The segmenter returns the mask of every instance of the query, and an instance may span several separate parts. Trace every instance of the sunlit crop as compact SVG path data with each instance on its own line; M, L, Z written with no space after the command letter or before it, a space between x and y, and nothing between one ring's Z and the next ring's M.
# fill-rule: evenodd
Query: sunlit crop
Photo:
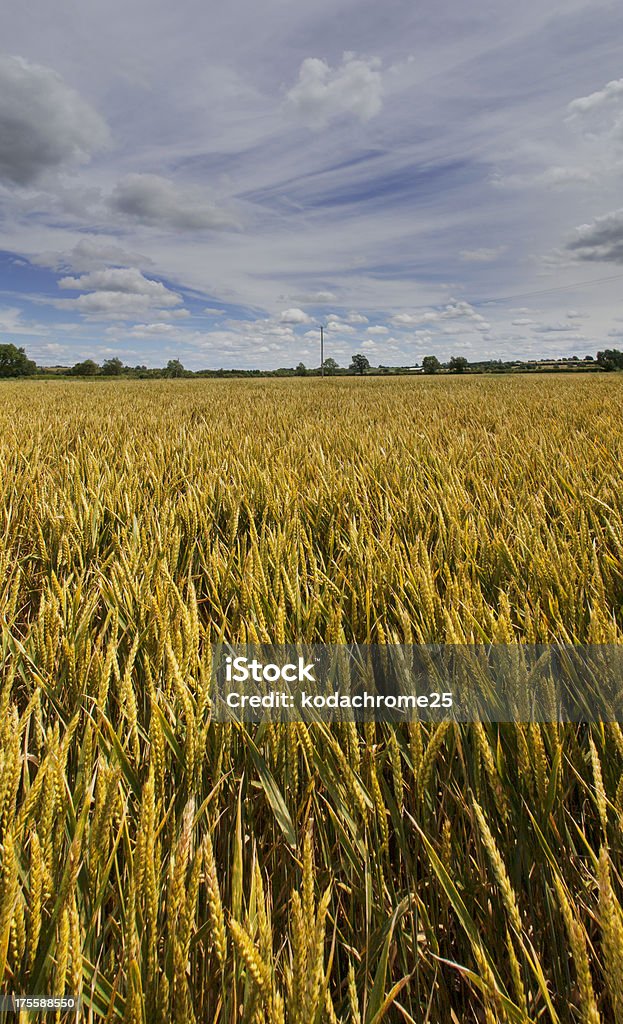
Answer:
M14 382L0 385L0 991L82 995L84 1021L274 1024L414 1022L623 1022L623 912L622 907L623 733L618 725L218 725L210 720L210 643L214 641L517 642L623 642L623 378L608 374L583 377L119 382Z

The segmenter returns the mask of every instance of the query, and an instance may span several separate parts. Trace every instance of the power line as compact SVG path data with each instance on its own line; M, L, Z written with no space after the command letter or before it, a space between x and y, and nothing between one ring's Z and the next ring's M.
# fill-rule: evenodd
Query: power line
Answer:
M623 274L619 274L565 285L556 286L551 288L524 293L516 293L512 295L495 298L474 300L480 304L501 302L508 301L515 298L524 298L552 293L563 290L568 290L582 287L593 284L616 280L623 278Z

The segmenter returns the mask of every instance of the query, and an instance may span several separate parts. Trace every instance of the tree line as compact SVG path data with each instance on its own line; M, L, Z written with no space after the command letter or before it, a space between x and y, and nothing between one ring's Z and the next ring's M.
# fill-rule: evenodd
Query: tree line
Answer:
M359 375L370 373L401 373L417 370L429 375L441 372L460 373L471 372L514 372L555 366L562 361L541 360L523 361L485 360L470 362L463 356L453 356L443 364L434 354L423 357L421 366L384 366L372 367L367 356L357 353L352 356L349 367L341 367L331 356L323 361L322 368L308 368L300 361L296 367L283 367L273 370L255 370L227 369L191 371L185 368L179 359L170 359L163 368L149 368L145 365L127 366L117 357L108 358L100 364L90 358L76 363L71 367L54 368L54 374L84 378L109 377L160 378L252 376L278 376ZM23 347L9 343L0 345L0 377L27 377L48 372L28 357ZM576 367L595 368L605 371L623 370L623 352L615 349L606 349L597 353L596 357L586 356L581 360L575 356L564 361Z

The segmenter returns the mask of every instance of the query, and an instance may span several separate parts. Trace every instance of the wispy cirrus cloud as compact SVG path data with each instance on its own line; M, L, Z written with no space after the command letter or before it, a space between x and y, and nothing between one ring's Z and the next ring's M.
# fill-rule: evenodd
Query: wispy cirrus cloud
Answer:
M505 245L501 245L491 248L486 247L474 249L462 250L459 255L463 262L480 263L489 263L493 262L505 252L509 248Z
M355 12L346 0L320 0L308 9L269 1L260 9L243 0L213 10L194 3L174 15L164 0L92 0L75 20L61 10L52 20L45 0L33 0L4 19L0 65L0 274L6 307L20 313L14 325L48 326L50 344L76 353L106 345L158 364L176 344L190 365L285 365L318 360L317 324L327 324L326 343L342 362L365 343L378 360L412 362L426 353L520 354L543 343L561 354L586 343L576 331L531 331L576 321L566 313L571 298L584 313L581 330L596 344L610 331L621 285L597 280L621 262L619 227L623 145L620 52L623 39L623 11L592 0L510 2L466 15L458 0L440 6L424 0L415 19L409 8L362 1ZM516 296L547 291L519 313Z

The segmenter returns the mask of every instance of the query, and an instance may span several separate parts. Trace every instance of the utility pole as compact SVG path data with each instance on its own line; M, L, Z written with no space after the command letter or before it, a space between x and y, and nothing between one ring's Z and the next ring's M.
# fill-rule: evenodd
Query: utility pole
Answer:
M324 328L321 324L320 329L320 352L321 372L321 376L324 377Z

